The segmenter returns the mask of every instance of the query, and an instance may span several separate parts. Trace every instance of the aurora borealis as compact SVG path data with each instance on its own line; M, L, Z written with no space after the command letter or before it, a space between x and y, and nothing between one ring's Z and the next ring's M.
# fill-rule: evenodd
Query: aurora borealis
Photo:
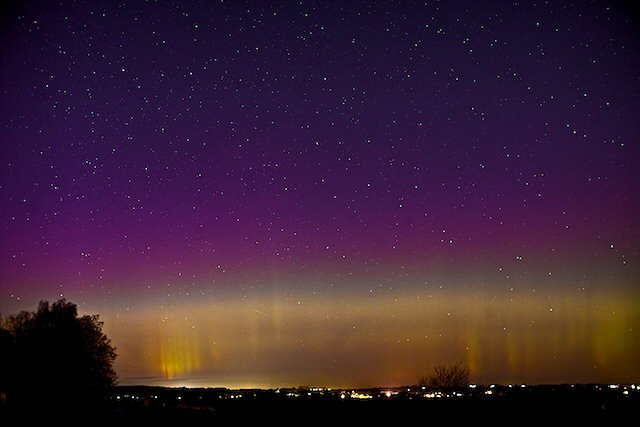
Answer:
M35 308L39 300L64 297L78 305L81 312L98 313L119 355L115 365L121 384L265 387L309 385L351 387L413 384L435 365L464 361L476 383L632 382L640 380L640 147L640 42L637 14L620 2L256 2L60 2L18 2L4 7L0 28L0 231L0 314Z

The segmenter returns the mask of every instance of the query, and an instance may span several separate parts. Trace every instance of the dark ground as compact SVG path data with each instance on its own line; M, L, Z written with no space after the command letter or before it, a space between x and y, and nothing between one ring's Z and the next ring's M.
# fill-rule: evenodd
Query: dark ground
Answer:
M408 401L386 402L379 401L325 402L311 401L289 402L242 402L226 403L212 410L162 409L146 409L111 415L114 420L150 422L174 420L178 425L184 422L218 421L228 425L236 423L243 425L266 422L289 425L316 424L339 425L354 423L358 425L370 424L425 421L434 422L460 423L465 422L481 423L494 422L500 424L530 422L552 424L559 422L580 422L611 423L637 419L638 413L637 401L635 407L626 402L559 402L537 401L528 402L501 400L499 401Z
M172 389L137 387L118 387L107 406L98 410L84 411L80 408L19 409L0 410L0 419L22 420L27 421L31 418L62 419L77 425L108 425L116 427L123 425L265 425L382 425L408 422L412 425L451 423L458 425L465 422L483 425L499 425L528 423L556 425L561 422L573 425L587 422L591 425L611 425L636 420L640 414L640 390L625 394L620 390L609 390L606 386L576 389L565 386L554 386L512 391L496 388L491 396L484 395L484 390L461 397L426 399L423 393L398 393L389 398L380 390L368 391L374 398L362 400L340 397L340 391L319 394L303 392L296 397L287 397L285 393L270 391L233 391L221 389ZM235 393L243 393L243 398L230 398Z

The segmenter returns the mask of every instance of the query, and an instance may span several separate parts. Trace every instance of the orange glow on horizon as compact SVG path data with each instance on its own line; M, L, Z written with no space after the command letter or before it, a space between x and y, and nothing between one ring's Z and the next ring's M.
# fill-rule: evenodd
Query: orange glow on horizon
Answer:
M116 366L122 382L140 383L126 378L134 372L142 372L149 383L177 384L185 381L208 386L236 386L240 384L257 384L270 387L308 385L344 387L414 384L435 365L463 361L470 368L473 382L539 383L562 377L566 382L610 382L640 375L635 359L639 355L638 342L638 295L610 294L596 296L577 291L498 297L487 292L463 291L437 294L412 290L391 299L376 295L331 296L309 295L299 298L278 294L252 298L232 297L214 304L198 301L159 309L149 306L118 315L105 311L103 316L108 331L120 354Z

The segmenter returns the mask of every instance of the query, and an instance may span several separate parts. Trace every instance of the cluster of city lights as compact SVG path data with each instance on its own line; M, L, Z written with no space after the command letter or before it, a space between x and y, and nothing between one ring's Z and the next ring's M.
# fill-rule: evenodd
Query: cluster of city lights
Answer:
M511 393L520 393L524 390L534 391L538 386L530 387L524 384L502 386L494 384L483 386L471 384L464 389L449 391L436 390L425 387L410 388L402 387L382 389L378 388L372 389L349 390L314 387L307 389L245 390L226 390L218 392L213 389L202 389L202 392L193 394L199 401L208 395L219 400L255 399L261 396L270 395L280 396L289 399L328 398L337 398L341 400L403 399L452 399L476 396L501 396ZM177 390L168 397L162 398L157 394L149 394L145 392L135 392L116 394L112 397L117 401L144 402L172 399L181 405L186 400L184 395ZM591 390L600 393L619 393L625 396L640 395L640 385L632 384L610 384L608 385L596 385L590 386ZM570 389L576 389L577 385L569 385Z

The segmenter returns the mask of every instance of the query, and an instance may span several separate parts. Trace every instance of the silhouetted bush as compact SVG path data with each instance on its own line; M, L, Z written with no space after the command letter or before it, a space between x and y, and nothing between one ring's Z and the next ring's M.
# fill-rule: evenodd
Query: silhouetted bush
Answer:
M431 374L420 379L419 384L422 386L440 390L450 390L466 388L470 382L470 373L468 369L462 365L462 361L452 366L436 366Z
M115 349L102 331L103 322L99 321L97 315L78 316L76 305L62 299L50 305L47 301L41 301L36 312L24 312L6 317L0 326L0 391L6 395L7 404L14 406L27 406L34 405L59 408L70 407L86 409L101 403L108 388L114 385L117 378L113 366L116 355Z

